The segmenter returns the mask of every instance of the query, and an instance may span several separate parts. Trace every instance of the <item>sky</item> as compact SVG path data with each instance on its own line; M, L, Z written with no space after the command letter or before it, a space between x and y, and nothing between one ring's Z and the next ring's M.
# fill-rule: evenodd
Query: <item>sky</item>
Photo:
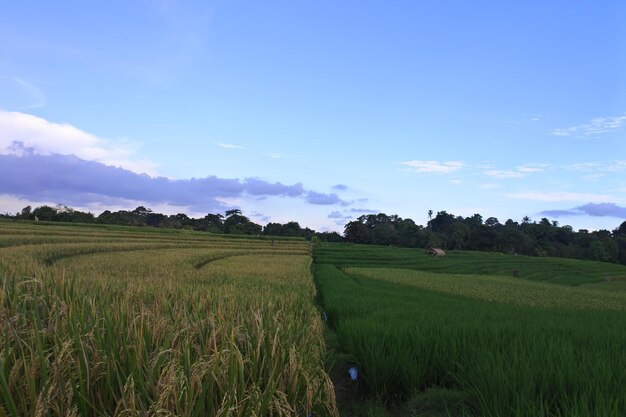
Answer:
M344 224L364 214L384 212L426 224L428 210L520 221L525 215L537 221L544 217L578 228L612 230L626 219L626 51L626 3L622 1L429 1L232 1L132 0L99 2L26 0L4 4L0 16L0 212L16 212L26 205L61 204L98 213L106 209L131 209L141 205L169 214L184 212L195 217L237 208L257 223L294 221L320 231L343 231Z

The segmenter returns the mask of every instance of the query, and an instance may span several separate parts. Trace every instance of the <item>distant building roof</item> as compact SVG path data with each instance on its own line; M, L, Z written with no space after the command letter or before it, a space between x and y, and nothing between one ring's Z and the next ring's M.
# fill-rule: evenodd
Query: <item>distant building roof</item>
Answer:
M431 248L425 253L430 254L436 256L444 256L446 255L445 251L439 248Z

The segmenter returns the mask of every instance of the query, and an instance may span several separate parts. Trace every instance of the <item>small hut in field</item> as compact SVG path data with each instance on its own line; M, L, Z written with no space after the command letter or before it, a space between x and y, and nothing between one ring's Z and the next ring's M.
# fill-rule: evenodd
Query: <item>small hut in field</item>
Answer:
M429 255L438 257L442 257L446 255L445 251L439 248L429 248L425 253Z

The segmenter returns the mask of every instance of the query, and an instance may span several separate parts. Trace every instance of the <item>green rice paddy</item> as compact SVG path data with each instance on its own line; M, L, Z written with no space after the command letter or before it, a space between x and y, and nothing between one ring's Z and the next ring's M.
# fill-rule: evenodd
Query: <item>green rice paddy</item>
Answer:
M417 250L326 244L315 251L315 272L320 298L339 345L360 372L362 394L356 401L372 400L387 407L374 407L359 415L384 415L388 412L404 415L423 416L443 415L503 417L508 416L626 416L626 313L626 294L600 288L589 290L579 284L605 282L604 276L623 277L626 269L615 265L559 259L520 257L485 253L453 252L442 258L432 258ZM520 270L522 278L512 277L511 270Z

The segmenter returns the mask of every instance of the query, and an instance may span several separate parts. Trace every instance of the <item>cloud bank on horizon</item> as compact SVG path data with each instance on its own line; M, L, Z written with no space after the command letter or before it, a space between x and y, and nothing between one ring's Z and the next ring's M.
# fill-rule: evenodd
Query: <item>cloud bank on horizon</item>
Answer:
M285 185L279 182L272 183L258 179L250 178L244 180L219 178L215 176L197 179L178 180L144 174L138 174L125 168L109 166L97 161L88 161L73 155L50 154L46 155L34 154L31 149L15 146L21 153L0 155L0 189L5 193L25 199L40 201L61 201L68 205L87 206L104 200L117 204L124 201L138 201L187 207L194 212L223 210L229 207L223 200L247 195L257 197L275 196L280 197L305 197L310 204L326 204L327 201L340 202L337 196L305 191L302 184ZM308 198L313 193L317 197L313 199Z
M626 208L613 203L587 203L589 204L582 205L569 210L544 210L541 214L552 217L563 217L587 215L597 217L612 217L626 219Z
M108 142L68 124L53 123L35 116L18 112L0 111L0 194L10 195L26 201L54 201L75 207L132 206L139 203L163 205L198 213L222 211L238 205L232 202L245 198L281 197L302 200L305 204L329 206L348 206L352 203L344 200L335 193L326 193L305 189L302 183L287 185L280 182L272 182L256 178L220 178L214 175L202 178L180 179L167 178L156 174L156 165L147 161L137 162L134 149L114 146ZM230 144L227 148L241 148ZM259 216L267 221L269 216Z
M202 178L176 179L137 173L125 168L106 165L100 162L81 159L74 155L50 154L36 154L33 148L29 148L18 142L14 142L8 154L0 154L0 191L26 200L43 201L61 201L67 205L85 207L91 204L106 202L115 205L133 204L137 201L153 204L165 204L173 206L183 206L194 212L222 211L233 207L225 202L230 199L249 196L254 197L278 197L301 198L309 204L316 205L332 205L347 206L352 203L342 200L336 193L324 193L308 190L300 183L286 185L279 182L269 182L257 178L235 179L219 178L215 176Z
M306 189L300 181L291 185L254 178L223 178L213 175L201 178L176 179L159 176L154 163L136 158L138 144L108 142L68 124L53 123L39 117L19 112L0 111L0 194L13 196L25 201L52 201L76 207L132 207L138 204L157 206L196 213L221 211L239 206L244 199L260 200L270 197L287 198L297 200L306 205L331 207L332 211L325 216L339 227L361 214L370 214L377 211L366 208L347 208L354 203L368 200L345 200L336 193L346 192L350 187L344 184L336 184L330 187L334 192L322 192ZM496 169L490 164L474 164L463 161L412 160L400 163L416 174L453 175L461 171L474 171L490 178L503 181L521 178L559 168L566 171L607 173L626 170L626 161L591 162L555 167L550 164L533 162L519 165L512 169ZM610 201L612 197L608 194L565 192L543 192L528 191L506 194L511 199L544 202L588 201L571 209L541 210L538 214L557 218L581 216L626 218L626 208ZM215 143L226 149L243 149L238 145ZM258 215L262 221L269 221L272 216ZM450 182L462 185L464 180L457 179Z

